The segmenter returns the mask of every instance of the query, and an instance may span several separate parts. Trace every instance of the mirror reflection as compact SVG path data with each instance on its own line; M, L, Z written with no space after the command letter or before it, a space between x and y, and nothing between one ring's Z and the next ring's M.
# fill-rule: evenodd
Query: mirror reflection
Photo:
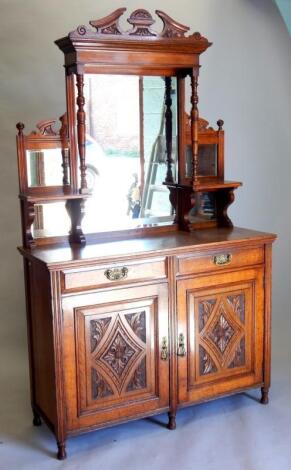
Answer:
M27 172L28 184L29 187L49 186L62 186L63 182L63 171L62 166L63 160L62 153L62 149L58 148L53 149L31 150L26 151ZM68 149L64 149L63 152L68 152Z
M208 177L213 176L217 176L217 144L199 144L198 151L198 175L201 176ZM187 144L186 151L186 176L191 178L193 165L192 156L192 146Z
M86 156L88 185L92 192L92 197L86 202L86 213L82 225L85 232L116 230L152 225L172 223L173 218L172 208L169 200L169 191L164 184L167 168L167 157L166 126L170 124L166 118L166 94L165 79L160 77L148 77L86 74L84 87L86 119ZM177 102L176 79L172 77L170 95L172 102L171 109L173 177L177 159Z
M68 234L71 225L70 223L70 219L65 208L65 201L46 204L39 204L35 205L35 217L34 222L32 228L32 234L34 238L37 238L53 236L60 236Z
M193 202L193 206L189 213L189 220L193 223L201 222L209 220L215 220L217 215L216 208L215 192L197 192L195 195L195 200L191 202Z

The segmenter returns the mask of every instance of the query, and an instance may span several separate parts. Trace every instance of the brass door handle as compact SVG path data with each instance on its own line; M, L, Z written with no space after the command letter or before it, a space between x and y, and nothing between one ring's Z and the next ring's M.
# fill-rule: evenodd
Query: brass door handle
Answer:
M124 267L120 268L112 268L105 270L104 274L107 279L111 281L120 280L120 279L124 279L127 277L128 273L128 268Z
M215 265L219 266L226 265L230 263L232 259L232 255L228 253L226 254L221 254L214 256L213 261Z
M182 357L186 356L185 341L184 334L182 333L180 333L179 336L178 346L177 355L181 357Z
M167 337L163 337L162 339L161 352L161 360L167 360L168 358L168 350L167 341Z

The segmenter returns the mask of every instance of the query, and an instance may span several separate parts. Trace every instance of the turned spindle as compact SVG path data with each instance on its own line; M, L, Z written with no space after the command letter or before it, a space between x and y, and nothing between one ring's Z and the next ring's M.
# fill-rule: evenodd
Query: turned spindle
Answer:
M193 160L192 173L193 187L198 181L198 123L199 117L198 104L199 100L198 95L198 69L193 69L191 76L191 102L192 106L191 113L191 127L192 149L192 156Z

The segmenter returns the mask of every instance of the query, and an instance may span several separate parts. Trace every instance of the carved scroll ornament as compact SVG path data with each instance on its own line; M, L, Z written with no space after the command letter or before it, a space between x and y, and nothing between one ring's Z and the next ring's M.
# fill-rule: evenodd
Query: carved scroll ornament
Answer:
M186 37L185 34L189 31L189 27L181 24L162 11L158 10L155 11L156 15L159 17L163 24L162 31L159 32L151 28L157 22L148 11L144 9L138 9L133 12L127 20L131 27L129 30L123 30L119 24L119 20L126 10L126 8L119 8L109 15L98 20L92 20L88 23L96 30L92 31L84 25L80 25L76 30L71 32L69 36L72 38L91 38L95 36L109 36L122 37L127 39L132 38L139 38L177 39L182 38L194 41L208 42L206 38L202 37L200 33L196 32L193 34Z

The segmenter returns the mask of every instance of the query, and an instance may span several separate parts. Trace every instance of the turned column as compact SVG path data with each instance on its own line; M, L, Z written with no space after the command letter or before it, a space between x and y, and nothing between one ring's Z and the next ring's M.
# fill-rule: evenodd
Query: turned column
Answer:
M68 137L67 133L68 133L67 115L66 113L60 117L61 125L60 134L62 147L61 151L62 153L62 157L63 179L63 186L65 186L66 187L70 185L69 164L69 156L68 141Z
M192 173L193 189L198 182L198 121L199 117L198 104L199 100L198 95L198 76L199 72L198 68L193 68L191 75L191 102L192 106L191 111L191 127L192 149L192 158L193 160Z
M86 131L85 120L86 118L84 109L85 101L83 89L84 89L84 78L83 74L76 74L76 84L78 93L77 96L77 104L78 108L77 113L77 125L78 147L80 159L80 166L81 182L80 193L88 193L87 183L86 176Z
M172 99L171 95L172 91L172 86L171 77L165 77L165 123L166 145L166 153L167 171L165 183L173 183L172 164L172 108L171 110L172 103Z

